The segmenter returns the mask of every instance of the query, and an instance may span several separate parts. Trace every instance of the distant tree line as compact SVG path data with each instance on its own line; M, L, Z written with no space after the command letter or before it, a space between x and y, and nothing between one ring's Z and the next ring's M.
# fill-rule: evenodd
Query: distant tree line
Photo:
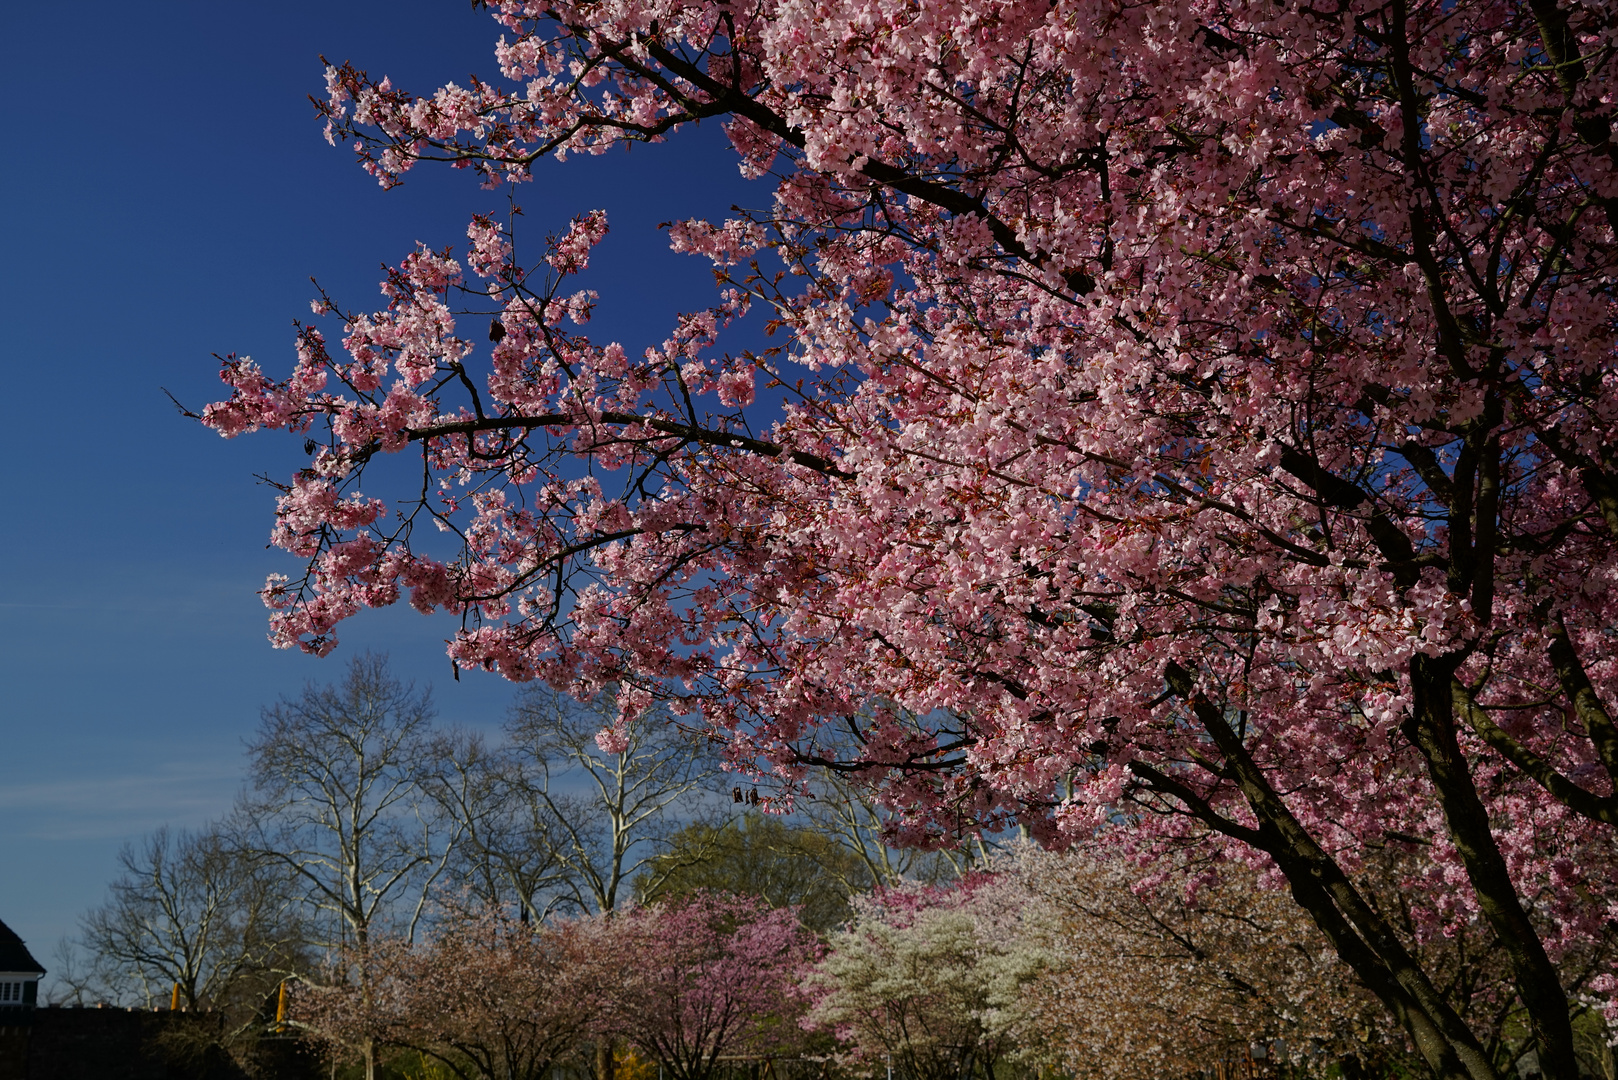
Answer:
M324 1049L336 1076L542 1080L562 1070L582 1080L789 1080L787 1072L932 1080L1265 1076L1357 1080L1411 1073L1414 1050L1297 906L1267 880L1268 868L1223 859L1196 834L1147 850L1126 849L1104 828L1084 851L1046 852L1006 837L997 853L980 838L956 852L892 847L883 810L844 776L819 776L791 814L761 813L753 787L722 771L713 748L668 716L635 725L610 751L596 742L616 706L530 687L516 697L498 738L435 727L431 693L398 680L380 656L360 656L341 681L268 706L247 751L247 789L230 815L198 831L160 829L123 850L105 902L87 914L59 996L196 1012L207 1022L174 1028L195 1053L225 1051L251 1069L260 1039L297 1038ZM1392 836L1363 873L1364 885L1477 1031L1500 1072L1532 1073L1534 1045L1499 949L1474 921L1442 908L1420 885L1444 870L1422 844ZM1581 1072L1595 1080L1618 1080L1609 1031L1587 999L1574 999ZM1589 981L1615 958L1611 937L1569 948L1563 969Z
M329 976L332 959L366 953L375 941L414 943L445 910L499 910L535 928L558 918L600 914L709 892L752 896L798 913L812 930L825 932L848 917L851 896L917 874L932 880L951 875L960 858L899 851L883 843L881 812L846 782L828 781L791 821L756 811L756 792L722 773L712 746L672 723L638 724L620 752L606 753L594 739L616 709L612 700L579 701L543 687L525 688L514 700L498 737L436 726L432 694L397 678L381 655L355 657L340 683L314 686L267 707L247 748L246 788L230 815L196 830L162 828L123 849L105 901L82 918L80 935L58 962L57 999L213 1012L227 1021L204 1030L241 1055L269 1028L284 980L312 985ZM357 1052L374 1073L373 1052L362 1044Z

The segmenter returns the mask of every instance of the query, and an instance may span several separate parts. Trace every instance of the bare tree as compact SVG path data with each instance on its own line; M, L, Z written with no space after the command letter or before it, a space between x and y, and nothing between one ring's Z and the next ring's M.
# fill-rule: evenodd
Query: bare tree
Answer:
M263 858L278 862L299 882L309 905L323 917L312 943L329 948L349 943L363 949L374 930L384 923L410 937L424 911L428 890L449 859L460 824L442 819L421 788L424 748L434 711L429 690L419 691L391 676L385 656L366 654L354 658L341 685L308 686L297 700L284 699L263 711L259 731L248 747L253 794L244 801L241 815L250 848Z
M954 848L924 848L895 841L896 816L881 806L877 789L848 771L822 766L812 772L808 790L796 800L794 810L811 828L836 841L856 856L857 868L841 862L838 866L850 895L881 886L892 886L904 881L935 883L988 865L993 855L993 844L976 829L957 835ZM826 758L847 760L859 756L854 734L828 730L820 734Z
M506 721L507 745L492 749L476 734L449 733L434 740L423 784L445 818L455 821L459 842L449 869L474 896L498 906L514 904L524 921L542 922L554 909L611 913L628 894L631 879L644 870L656 876L666 868L653 862L670 834L682 824L676 805L697 800L718 763L706 743L688 735L676 725L648 718L633 727L623 752L609 754L596 743L596 734L611 721L616 706L609 697L583 702L541 685L521 691ZM594 1049L598 1080L611 1080L614 1066L611 1039L601 1039Z
M165 1051L182 1058L223 1051L241 1059L256 1040L258 1008L280 979L304 966L294 900L285 877L243 851L218 825L197 832L158 829L137 846L126 844L119 856L120 872L110 885L107 900L82 918L79 946L90 962L82 971L70 964L61 981L73 998L120 1001L150 1008L177 1004L198 1015L165 1030Z
M561 872L555 884L561 904L583 911L610 912L628 895L629 880L644 868L650 868L664 838L683 824L672 811L679 803L694 804L717 770L717 761L707 744L670 721L661 723L650 717L630 727L627 747L620 753L606 753L594 736L611 722L616 708L607 696L583 702L545 687L533 686L519 694L506 724L511 744L510 796L521 803L515 810L553 854Z
M987 863L989 853L982 838L975 834L957 850L943 851L896 846L891 835L890 820L869 789L852 782L846 774L823 768L813 784L811 794L796 801L795 810L812 830L836 842L854 856L854 862L839 860L828 863L829 871L838 875L849 895L906 881L935 882L963 874L969 868Z
M148 836L140 846L125 845L119 855L120 873L110 885L108 899L82 919L82 943L93 959L94 973L118 999L134 998L147 1007L172 1003L171 992L177 987L178 1003L189 1008L218 1005L228 1000L245 980L282 967L295 949L299 934L285 883L243 852L214 825L196 833L170 830L165 826Z
M518 911L523 922L541 923L549 913L556 886L566 872L553 845L560 831L549 805L528 789L522 759L509 747L491 747L480 733L450 730L432 740L423 786L444 815L458 824L460 839L446 875L487 907Z
M139 847L126 844L118 855L120 871L108 889L107 901L83 917L83 945L92 958L92 975L115 999L133 999L147 1008L171 1003L178 987L178 1004L191 1009L222 1006L237 996L244 983L258 983L287 967L298 947L299 930L285 883L243 852L214 825L200 832L172 831L165 826L149 835Z
M423 769L434 710L430 690L418 690L392 676L385 656L366 653L352 659L341 685L307 686L298 700L284 699L263 711L259 732L247 747L254 793L244 801L239 814L252 851L286 869L320 924L310 941L336 955L344 951L364 955L374 937L386 932L413 939L433 885L452 856L461 825L443 816L423 789ZM368 1080L376 1075L376 1046L368 1040L357 1047ZM336 973L337 978L358 978L361 997L370 996L363 966Z

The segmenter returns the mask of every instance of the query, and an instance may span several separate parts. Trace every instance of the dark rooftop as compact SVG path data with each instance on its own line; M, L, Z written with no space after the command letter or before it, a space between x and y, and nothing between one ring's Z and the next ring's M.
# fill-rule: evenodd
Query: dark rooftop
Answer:
M45 970L29 952L23 940L4 923L0 921L0 972L26 973L30 972L44 974Z

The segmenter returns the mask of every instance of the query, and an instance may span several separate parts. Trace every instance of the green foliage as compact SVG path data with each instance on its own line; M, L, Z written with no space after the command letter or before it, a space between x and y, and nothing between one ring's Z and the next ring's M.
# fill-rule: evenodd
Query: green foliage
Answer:
M668 845L635 880L636 894L642 903L687 896L702 890L758 896L774 907L798 906L803 925L823 934L849 919L849 896L871 886L869 871L861 859L838 841L812 829L789 825L777 817L752 812L720 824L697 822L672 835Z
M1618 1038L1618 1031L1607 1025L1598 1009L1583 1007L1576 1011L1573 1020L1574 1044L1581 1072L1597 1080L1618 1080L1618 1055L1615 1051L1614 1040Z

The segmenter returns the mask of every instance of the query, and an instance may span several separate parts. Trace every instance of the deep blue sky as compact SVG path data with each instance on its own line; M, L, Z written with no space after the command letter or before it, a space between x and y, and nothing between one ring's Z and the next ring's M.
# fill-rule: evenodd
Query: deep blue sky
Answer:
M0 363L10 404L2 435L8 482L0 543L0 914L43 960L103 893L118 846L160 824L196 825L226 810L241 781L241 746L266 702L341 674L342 658L363 647L391 652L399 671L435 688L443 721L489 726L501 718L511 687L482 674L451 681L441 641L452 629L403 609L367 614L344 628L341 648L327 661L271 650L255 591L268 571L293 569L285 556L265 550L273 497L252 474L288 475L302 456L287 438L263 435L226 442L174 414L160 387L194 407L219 396L213 352L249 353L276 375L290 367L292 318L307 316L312 274L347 308L377 307L378 263L405 255L416 242L462 245L469 213L500 205L465 173L417 169L404 187L385 193L342 151L326 146L306 95L322 88L319 55L348 60L420 93L475 71L494 77L495 23L462 0L282 0L270 5L92 2L0 5L0 99L6 102L7 149L0 156ZM669 144L549 167L519 193L531 228L559 229L573 213L604 206L613 227L585 283L603 293L592 332L635 349L663 338L674 311L709 303L713 285L706 264L667 252L656 222L766 201L767 193L741 181L717 127L680 133Z

